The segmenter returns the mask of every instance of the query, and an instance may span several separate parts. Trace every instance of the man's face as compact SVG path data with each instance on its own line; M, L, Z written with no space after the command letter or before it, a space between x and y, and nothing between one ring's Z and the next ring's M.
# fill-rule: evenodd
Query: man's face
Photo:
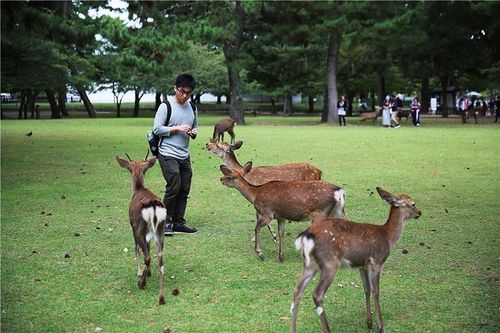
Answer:
M176 87L178 86L174 87L175 92L175 96L177 100L180 104L183 104L187 102L191 96L193 91L192 90L190 87Z

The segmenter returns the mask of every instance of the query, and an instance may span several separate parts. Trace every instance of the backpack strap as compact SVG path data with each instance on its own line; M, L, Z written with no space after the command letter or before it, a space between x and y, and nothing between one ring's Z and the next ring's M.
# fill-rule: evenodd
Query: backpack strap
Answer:
M197 117L196 113L197 109L195 103L194 103L190 100L189 102L191 106L194 116L194 118L192 126L193 128L196 123L196 119Z
M172 110L170 102L167 99L164 103L166 104L167 108L167 117L164 126L168 126L171 116ZM160 147L164 138L163 136L162 136L158 144L158 147Z

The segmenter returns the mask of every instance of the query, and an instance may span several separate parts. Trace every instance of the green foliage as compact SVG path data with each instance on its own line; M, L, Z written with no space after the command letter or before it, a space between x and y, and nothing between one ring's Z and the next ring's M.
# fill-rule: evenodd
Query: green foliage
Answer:
M145 134L152 124L152 119L107 119L2 121L2 197L1 250L2 332L94 332L101 328L103 332L162 332L168 327L174 332L289 332L289 308L302 263L293 246L294 238L308 223L289 223L285 228L285 263L277 263L278 248L266 232L262 232L262 246L268 258L263 262L259 261L253 251L254 209L239 193L220 184L220 160L203 149L218 116L201 115L200 135L191 144L194 178L186 218L201 231L195 236L175 236L165 241L167 305L157 305L158 283L157 264L153 258L153 273L145 290L139 290L136 284L132 234L127 218L131 187L130 174L116 164L115 156L127 153L134 158L143 158L146 152ZM272 165L306 160L323 170L325 179L343 187L347 193L346 212L352 220L381 224L387 219L388 206L373 193L376 186L412 196L423 213L421 219L408 221L403 234L384 267L381 280L381 304L386 327L390 332L499 332L500 323L495 309L499 303L498 284L498 167L500 153L497 124L463 125L459 121L423 118L420 129L404 125L397 131L374 126L355 126L357 119L348 118L348 126L340 131L307 117L248 117L249 126L236 126L236 137L245 142L237 154L241 162L252 160L255 165ZM361 332L366 331L364 297L358 272L343 269L338 274L325 299L325 310L334 332ZM299 313L299 331L320 332L320 323L311 299L315 278L304 296ZM161 196L164 187L160 169L156 166L146 174L146 186ZM278 121L284 126L270 126L269 119ZM180 292L177 297L170 294L175 288Z

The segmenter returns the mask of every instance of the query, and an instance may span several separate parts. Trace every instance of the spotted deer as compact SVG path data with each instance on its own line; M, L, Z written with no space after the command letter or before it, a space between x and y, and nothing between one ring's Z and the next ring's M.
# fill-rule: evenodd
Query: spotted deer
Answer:
M126 169L131 173L132 179L132 196L129 208L129 217L135 242L135 253L137 265L137 280L139 289L144 289L146 285L146 280L151 274L151 267L150 242L154 239L160 274L160 285L159 304L165 304L164 289L164 269L163 258L164 236L164 226L166 218L166 209L161 199L144 186L144 176L146 171L154 165L157 159L155 156L147 159L148 153L143 160L132 161L127 153L128 160L118 156L116 158L120 166ZM141 270L140 260L141 250L143 255L145 267Z
M263 261L266 257L260 246L260 229L268 225L275 218L278 222L279 253L278 260L284 261L284 233L286 220L297 221L297 222L315 218L338 217L345 218L344 208L345 196L344 190L330 183L319 180L310 180L274 181L258 186L252 185L245 180L244 175L250 172L252 165L250 161L243 166L243 174L233 170L224 165L219 166L224 175L220 179L221 183L226 186L237 189L255 208L257 218L255 230L255 252Z
M411 198L403 194L396 196L378 187L376 188L382 199L391 205L388 221L383 225L362 224L349 221L345 219L331 218L314 219L312 225L299 234L295 242L295 246L301 253L304 261L301 275L295 289L293 302L291 306L291 325L290 332L295 333L297 320L298 306L303 293L317 271L320 270L320 278L312 296L325 333L330 331L323 306L323 301L325 294L335 277L337 270L342 266L359 268L364 287L367 313L367 325L370 330L372 325L370 302L370 297L373 293L375 308L375 314L379 332L386 332L381 315L379 299L379 282L382 266L390 254L390 249L398 240L402 233L404 220L421 217L421 212L415 205Z
M322 176L322 171L309 163L305 162L273 166L260 166L252 168L249 172L244 174L245 180L249 183L256 186L262 185L271 181L307 180L320 180ZM223 164L229 168L238 172L242 172L243 167L238 161L234 152L243 145L243 141L238 141L232 145L224 142L220 143L212 139L206 146L207 149L223 160Z
M234 129L235 124L236 126L236 121L230 118L226 118L219 120L215 125L212 139L217 141L218 142L223 141L224 139L224 132L226 132L230 135L231 139L231 144L234 143L235 138Z

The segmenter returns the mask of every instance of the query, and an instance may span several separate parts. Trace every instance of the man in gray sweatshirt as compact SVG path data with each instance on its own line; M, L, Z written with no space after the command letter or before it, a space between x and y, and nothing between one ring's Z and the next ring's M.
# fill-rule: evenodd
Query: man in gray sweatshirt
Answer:
M160 105L155 115L153 132L160 137L158 160L164 177L166 181L166 189L163 201L167 211L167 219L165 227L165 236L172 236L174 232L192 234L197 232L196 228L187 227L184 217L191 185L192 171L189 150L189 140L196 138L198 126L196 107L189 100L196 85L195 79L189 74L181 74L176 78L174 89L175 95L168 100L171 112L168 118L169 108L165 102Z

